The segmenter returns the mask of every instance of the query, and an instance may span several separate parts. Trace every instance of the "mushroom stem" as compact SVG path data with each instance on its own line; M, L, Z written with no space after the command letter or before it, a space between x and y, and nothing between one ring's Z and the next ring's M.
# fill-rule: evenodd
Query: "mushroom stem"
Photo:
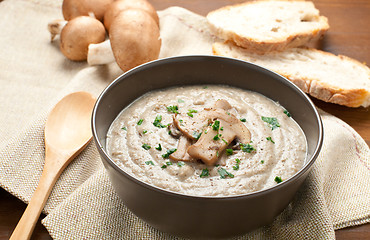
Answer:
M110 63L115 61L114 55L111 47L110 40L106 40L106 41L96 44L90 44L88 48L87 61L89 65L101 65Z
M48 29L51 35L51 41L53 41L54 40L56 36L60 34L63 28L67 23L67 21L59 19L55 20L52 21L48 23Z

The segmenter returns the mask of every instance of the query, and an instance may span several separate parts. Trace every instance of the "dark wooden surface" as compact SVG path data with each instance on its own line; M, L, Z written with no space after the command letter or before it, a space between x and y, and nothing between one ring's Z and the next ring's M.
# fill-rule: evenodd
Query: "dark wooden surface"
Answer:
M356 59L362 62L370 63L370 0L314 0L315 6L329 19L330 29L318 46L320 49L334 53L348 56ZM340 118L351 126L364 138L368 145L370 145L370 108L360 108L354 109L327 103L314 99L314 103L320 108ZM26 207L26 205L15 197L11 195L4 190L0 188L0 240L4 239L8 239ZM225 5L243 2L239 0L148 0L154 5L157 10L161 10L170 6L181 6L202 15L206 15L209 11ZM336 235L336 239L370 239L370 223L364 225L337 230ZM32 238L42 240L51 239L48 233L39 220ZM41 216L41 219L46 216Z

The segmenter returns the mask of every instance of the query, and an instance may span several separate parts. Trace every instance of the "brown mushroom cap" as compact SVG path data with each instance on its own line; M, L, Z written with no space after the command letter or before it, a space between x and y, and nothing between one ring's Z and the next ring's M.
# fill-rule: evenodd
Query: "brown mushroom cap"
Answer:
M62 30L60 37L60 50L68 59L76 61L82 61L87 59L88 45L92 43L99 43L104 41L106 33L103 24L95 18L85 16L81 16L75 18L68 22Z
M147 62L157 59L159 55L161 44L160 34L158 25L150 15L146 11L139 9L128 9L120 12L113 21L110 28L109 36L113 53L117 63L122 70L126 71L132 68Z
M65 20L69 21L70 20L76 17L81 16L89 16L91 12L92 13L93 13L96 18L101 21L103 20L104 14L108 7L110 3L111 3L115 0L64 0L62 6L62 12Z
M132 8L135 8L143 10L149 13L152 18L156 21L157 25L159 25L159 18L155 9L148 1L144 0L118 0L110 4L106 11L104 15L104 24L108 32L109 32L113 19L122 11Z

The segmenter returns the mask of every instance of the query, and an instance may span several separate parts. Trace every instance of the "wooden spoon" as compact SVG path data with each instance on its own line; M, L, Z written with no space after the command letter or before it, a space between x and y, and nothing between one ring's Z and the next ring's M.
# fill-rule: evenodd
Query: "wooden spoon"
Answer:
M48 117L45 127L45 162L43 171L38 185L25 211L15 229L10 239L29 239L31 235L43 208L57 179L65 168L88 144L92 140L91 121L92 110L96 100L89 93L83 92L76 92L66 96L53 108Z

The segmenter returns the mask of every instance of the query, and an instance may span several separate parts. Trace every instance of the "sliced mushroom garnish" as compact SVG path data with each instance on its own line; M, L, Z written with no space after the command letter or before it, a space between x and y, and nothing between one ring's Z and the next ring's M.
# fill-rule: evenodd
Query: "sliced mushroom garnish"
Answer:
M213 108L206 108L193 117L182 114L176 114L173 118L173 125L184 135L180 137L177 153L171 155L171 159L181 161L192 161L195 159L199 159L208 165L214 165L227 146L231 144L236 139L240 142L245 143L249 143L251 139L251 135L248 129L235 115L231 114L229 110L232 110L232 106L225 100L221 99L216 101ZM197 141L197 142L191 146L192 141Z
M174 124L175 123L170 123L172 124L168 125L169 134L175 138L180 138L180 137L182 134Z
M191 146L192 142L191 140L184 136L181 136L178 143L177 150L177 151L170 155L169 158L175 161L195 161L195 159L190 156L187 151L190 146Z
M228 101L223 99L220 99L216 101L214 105L214 108L218 108L226 110L230 110L232 107Z
M188 148L188 152L190 156L197 159L201 159L205 164L210 165L214 165L218 158L232 141L237 137L240 141L249 143L251 135L247 127L238 120L235 116L226 114L228 117L219 112L220 114L216 121L219 121L219 128L224 130L215 131L213 126L209 126L206 130L201 136L197 142ZM216 112L218 111L212 110Z
M198 140L198 133L202 132L202 130L216 119L221 119L233 125L236 125L235 128L240 129L246 129L244 134L244 132L238 135L240 142L250 142L245 140L245 136L250 139L250 134L248 129L234 115L229 113L222 109L211 108L209 109L205 109L201 112L194 118L190 118L178 115L174 116L174 123L177 128L187 137L193 140Z

